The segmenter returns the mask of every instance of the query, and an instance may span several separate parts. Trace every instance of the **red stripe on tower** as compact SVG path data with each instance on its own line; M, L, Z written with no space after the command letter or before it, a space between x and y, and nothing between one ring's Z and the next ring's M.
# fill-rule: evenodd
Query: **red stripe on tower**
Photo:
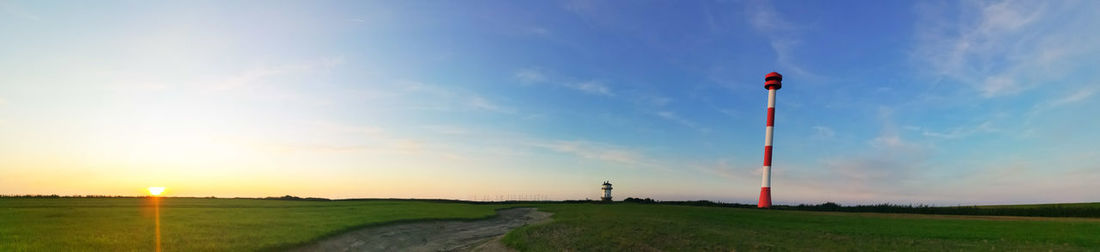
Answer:
M768 108L767 121L766 126L774 126L774 111L775 111L774 107L770 107Z
M765 139L765 150L764 163L762 169L762 184L758 204L758 208L771 208L771 186L770 186L772 155L772 141L774 130L774 119L776 92L782 87L782 75L776 72L772 72L765 75L765 88L768 90L769 96L768 100Z
M771 158L772 146L765 146L765 152L763 165L766 166L771 166Z

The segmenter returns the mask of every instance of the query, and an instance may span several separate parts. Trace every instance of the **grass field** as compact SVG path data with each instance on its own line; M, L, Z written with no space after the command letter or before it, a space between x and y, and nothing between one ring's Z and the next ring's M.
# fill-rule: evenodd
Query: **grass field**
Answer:
M751 209L635 204L592 204L576 205L551 204L539 206L540 210L554 212L554 221L546 224L524 227L509 233L503 240L505 244L523 251L602 250L650 251L655 250L863 250L991 250L1094 250L1100 248L1100 219L1066 218L960 216L787 211L770 211Z
M521 251L602 250L984 250L1094 250L1100 247L1100 218L1065 218L1009 217L785 211L735 208L622 203L610 204L535 204L541 210L555 213L552 222L518 229L505 236L504 243ZM504 204L496 205L394 200L340 201L298 201L276 200L164 198L161 203L162 246L165 251L247 251L279 249L359 227L383 223L429 219L471 219L491 216L497 208L529 204ZM0 198L0 251L152 251L154 246L154 213L149 198Z
M1095 202L1091 203L1066 203L1044 204L1032 204L1010 205L991 205L975 206L978 208L1048 208L1052 207L1073 208L1087 208L1100 209L1100 203Z
M309 241L319 237L374 223L421 219L483 218L494 215L495 206L417 201L293 201L275 200L165 198L161 202L162 247L166 251L249 251L278 248ZM0 198L0 251L154 251L154 209L149 198Z

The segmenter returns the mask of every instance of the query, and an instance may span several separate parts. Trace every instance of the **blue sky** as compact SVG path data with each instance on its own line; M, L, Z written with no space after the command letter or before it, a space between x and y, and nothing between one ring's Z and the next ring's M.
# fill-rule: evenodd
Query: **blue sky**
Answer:
M969 204L1100 201L1100 165L1098 103L1100 36L1094 1L931 1L913 2L725 1L649 2L559 1L133 2L80 2L0 1L0 140L0 193L135 194L146 186L163 185L176 195L261 196L290 194L326 197L397 197L474 199L539 195L553 199L597 198L602 180L615 182L615 196L674 200L701 199L752 204L759 191L766 99L762 75L774 71L784 74L784 88L778 93L772 198L778 203L883 203Z

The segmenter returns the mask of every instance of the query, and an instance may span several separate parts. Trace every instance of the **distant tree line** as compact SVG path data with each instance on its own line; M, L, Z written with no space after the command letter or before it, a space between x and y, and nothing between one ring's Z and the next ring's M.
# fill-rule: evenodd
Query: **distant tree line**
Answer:
M310 197L305 198L289 195L284 195L286 196L276 197L266 197L261 199L270 200L288 200L307 201L327 201L331 200L326 198Z
M908 205L886 204L844 206L830 202L814 205L801 204L796 206L777 205L774 209L787 210L854 212L897 213L930 214L957 215L976 215L1009 216L1050 217L1100 217L1100 205L1063 205L1057 204L1030 206L986 206L982 207L974 206L959 206L947 207L924 205Z
M654 204L658 203L657 201L650 198L643 198L645 199L629 197L623 200L623 202L639 203L644 204Z
M844 206L833 202L827 202L822 204L778 205L773 205L771 209L780 210L819 211L834 212L900 213L913 214L969 215L1006 216L1047 217L1100 217L1100 204L1086 205L1063 205L1057 204L1030 206L985 206L981 207L975 206L944 206L885 204ZM622 202L645 204L680 205L716 207L749 208L755 208L758 206L752 204L724 203L702 200L696 201L659 201L648 198L626 198Z
M0 195L0 198L139 198L144 196L130 196L108 195L62 195L52 194L46 195L28 194L23 195Z
M832 212L854 212L959 215L1017 216L1040 217L1083 217L1100 218L1100 204L1087 204L1073 205L1055 204L1031 206L950 206L883 204L845 206L832 202L827 202L821 204L773 205L771 209L778 210L819 211ZM337 201L403 200L457 203L482 204L571 204L581 203L608 204L608 202L598 201L589 199L581 200L547 201L513 201L491 202L438 199L339 199ZM620 202L610 203L624 203L674 205L716 207L745 208L756 208L755 204L726 203L703 200L691 201L660 201L649 198L637 198L629 197ZM90 195L60 195L54 194L42 195L26 194L24 195L0 195L0 198L141 198L146 196ZM284 196L259 198L266 200L328 201L331 199L312 197L301 197L289 195ZM216 198L212 196L196 198ZM241 198L237 199L258 199L256 198Z

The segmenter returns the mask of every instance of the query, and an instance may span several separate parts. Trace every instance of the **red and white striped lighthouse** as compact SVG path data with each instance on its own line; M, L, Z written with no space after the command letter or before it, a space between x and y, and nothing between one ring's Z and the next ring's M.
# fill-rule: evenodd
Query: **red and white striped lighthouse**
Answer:
M772 72L765 75L765 87L768 91L769 98L768 99L766 126L765 142L764 157L762 171L762 182L760 195L758 204L758 208L771 208L771 186L770 182L771 178L772 145L774 122L776 92L782 87L782 75L776 72Z

